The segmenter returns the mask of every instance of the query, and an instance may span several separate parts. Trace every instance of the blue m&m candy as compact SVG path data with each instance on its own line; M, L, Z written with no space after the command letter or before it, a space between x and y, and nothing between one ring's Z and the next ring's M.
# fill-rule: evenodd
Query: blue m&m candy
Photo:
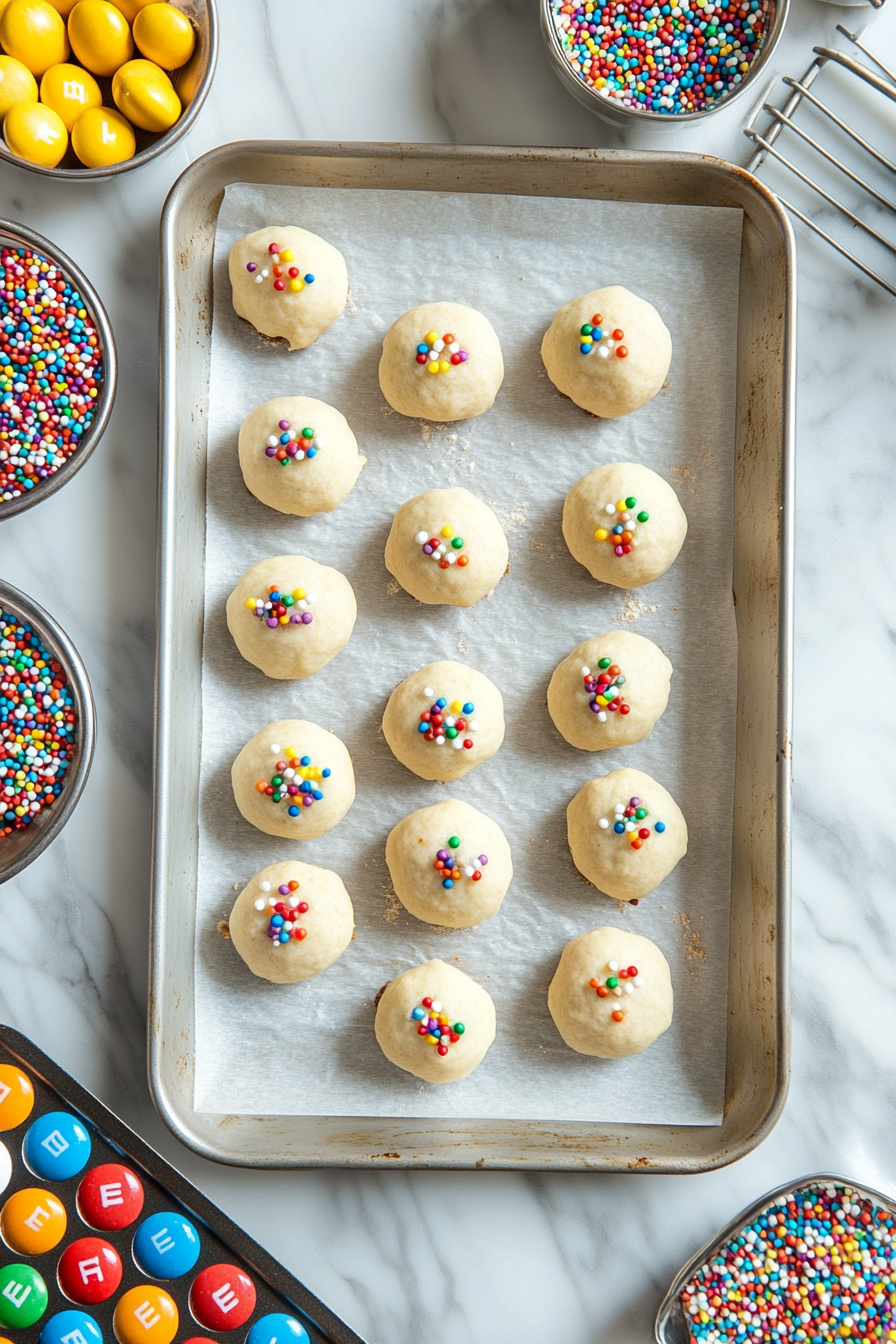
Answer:
M284 1313L271 1313L258 1319L251 1328L247 1337L246 1344L311 1344L308 1333L297 1319Z
M177 1278L189 1273L195 1266L200 1254L200 1238L194 1226L185 1218L178 1214L159 1212L148 1217L139 1227L134 1237L133 1248L134 1257L140 1269L150 1277L165 1280Z
M48 1319L42 1328L38 1340L38 1344L102 1344L102 1331L94 1318L87 1313L79 1310L67 1310L56 1314Z
M30 1169L41 1179L59 1181L66 1180L79 1173L89 1161L92 1141L84 1124L71 1114L63 1112L49 1112L38 1118L26 1132L23 1147L24 1158Z

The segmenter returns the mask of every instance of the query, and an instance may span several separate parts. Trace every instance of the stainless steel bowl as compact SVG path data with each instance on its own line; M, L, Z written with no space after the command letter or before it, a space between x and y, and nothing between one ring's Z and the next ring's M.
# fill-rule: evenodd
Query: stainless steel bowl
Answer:
M117 381L117 361L113 333L104 307L96 291L81 270L54 244L36 232L20 224L0 218L0 241L25 246L56 262L70 281L74 282L90 313L100 340L103 363L103 383L91 426L74 452L57 472L46 478L26 493L12 500L0 502L0 522L32 507L56 492L81 468L96 447L107 425L114 403Z
M634 123L674 126L697 121L727 106L755 84L771 57L782 35L791 0L768 0L770 15L769 31L764 43L743 80L735 89L704 110L688 113L662 113L646 109L630 108L612 97L604 96L584 83L575 73L565 55L553 22L550 0L540 0L542 35L554 70L563 85L579 102L604 120L614 125L629 127Z
M216 0L171 0L190 20L196 33L196 47L190 61L180 69L171 73L171 79L184 107L180 120L166 133L157 135L134 128L137 141L137 152L130 160L104 168L90 169L80 164L70 146L60 166L49 168L28 162L13 155L0 135L0 158L44 176L81 181L115 177L139 167L168 152L186 133L194 123L209 91L216 66L218 43L218 28ZM114 106L109 90L103 100L110 106ZM100 80L101 87L111 90L111 81Z
M0 607L32 626L48 649L64 668L74 701L77 718L77 731L73 757L65 774L62 789L55 802L44 810L26 828L0 839L0 885L17 875L45 850L67 823L80 797L88 776L93 756L95 735L95 708L86 669L75 647L56 621L34 601L7 583L0 581Z

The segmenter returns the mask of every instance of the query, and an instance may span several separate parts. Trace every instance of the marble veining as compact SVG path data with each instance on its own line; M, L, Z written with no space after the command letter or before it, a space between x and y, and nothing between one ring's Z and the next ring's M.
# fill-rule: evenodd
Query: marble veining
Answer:
M172 155L112 184L60 185L0 164L0 212L54 237L92 277L109 306L122 364L118 404L105 440L83 472L54 499L0 527L0 571L59 617L87 662L98 704L99 734L94 770L76 815L58 842L18 879L0 889L0 1018L30 1034L300 1275L373 1344L533 1344L548 1337L569 1344L646 1344L661 1293L682 1261L738 1209L773 1184L824 1168L896 1191L895 897L896 563L892 540L896 304L801 232L796 584L793 1071L785 1115L764 1145L732 1168L695 1178L475 1173L249 1172L215 1166L182 1149L155 1115L144 1078L154 617L158 217L168 189L186 164L215 144L252 136L675 148L747 160L740 129L749 99L688 129L615 131L570 100L551 73L541 49L536 0L389 0L377 7L333 6L332 0L219 0L224 38L216 83L198 124ZM774 62L777 72L803 70L813 42L832 38L835 23L867 21L872 12L793 0L790 23ZM873 16L873 44L896 48L896 7Z

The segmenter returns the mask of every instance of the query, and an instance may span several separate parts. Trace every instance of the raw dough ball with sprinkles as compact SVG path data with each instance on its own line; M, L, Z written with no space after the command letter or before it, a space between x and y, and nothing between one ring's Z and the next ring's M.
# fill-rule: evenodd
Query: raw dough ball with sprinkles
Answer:
M562 524L563 535L571 554L598 580L627 589L654 581L670 567L678 555L687 534L687 518L672 487L649 468L633 463L615 463L594 469L581 478L568 494L564 506Z
M389 405L405 416L450 422L479 416L491 407L505 375L499 339L489 321L478 311L457 303L437 302L414 307L395 321L385 336L379 371L380 387Z
M386 845L386 858L395 894L410 913L425 922L455 928L470 928L498 912L513 876L511 850L502 830L492 819L463 801L449 799L409 814L391 830Z
M650 939L612 927L601 927L577 936L567 943L548 991L548 1006L558 1030L569 1047L582 1054L606 1058L622 1058L642 1052L670 1027L673 1014L673 992L669 966L662 952Z
M581 643L559 663L552 676L547 693L548 710L557 729L571 745L590 752L638 743L650 733L667 706L673 669L671 662L653 642L643 636L626 632L613 632Z
M498 519L487 505L464 488L432 489L406 502L395 514L385 550L385 565L406 591L421 602L469 607L491 592L506 572L509 552L507 540Z
M239 239L230 251L229 267L234 309L264 336L287 339L291 351L311 346L343 311L348 295L348 277L344 258L339 250L315 234L297 226L277 226L260 229Z
M342 819L354 801L355 787L351 756L340 738L316 725L303 720L289 719L270 724L247 742L235 760L231 771L235 802L244 818L264 833L297 840L316 838L326 833Z
M283 513L305 517L334 510L350 492L367 460L359 452L356 439L344 416L326 403L310 397L282 397L264 403L251 412L242 423L239 436L239 460L246 486L262 503Z
M668 373L672 354L671 336L653 305L620 286L609 286L572 299L558 310L542 341L542 357L547 373L559 392L593 415L608 419L634 412L660 392Z
M481 1062L496 1035L496 1016L493 1002L487 991L461 971L437 958L398 975L380 993L375 1022L377 1041L387 1058L398 1067L428 1082L444 1083L465 1079Z
M502 697L496 686L483 674L459 663L447 660L432 663L405 679L391 694L383 718L383 732L390 747L399 761L421 778L446 782L460 778L494 754L503 742L505 729Z
M261 561L245 572L228 598L226 610L228 628L242 656L272 679L304 679L323 667L343 648L352 634L357 614L356 598L348 580L337 570L304 557L287 555Z
M351 900L340 877L330 870L296 861L286 861L267 866L253 877L240 894L229 917L229 933L235 949L253 974L274 983L294 983L311 979L335 963L350 944L354 930L354 914Z
M687 851L688 835L684 816L667 790L645 773L632 769L621 769L591 780L580 789L567 808L568 841L574 864L586 878L610 897L622 901L638 900L656 888L672 871Z

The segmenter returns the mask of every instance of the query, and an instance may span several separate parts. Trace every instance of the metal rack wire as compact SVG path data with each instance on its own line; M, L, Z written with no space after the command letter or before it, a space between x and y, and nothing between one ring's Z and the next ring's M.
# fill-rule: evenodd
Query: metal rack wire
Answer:
M782 109L767 101L755 110L743 133L758 147L747 168L754 174L770 155L856 226L885 248L891 255L896 256L896 244L868 223L776 148L777 142L785 131L792 134L880 205L896 215L896 202L880 191L795 122L794 115L805 99L865 153L890 173L896 176L896 165L824 102L812 88L823 69L832 62L896 105L896 74L861 41L859 35L838 24L836 29L882 73L876 73L847 52L828 47L814 47L815 58L801 79L784 78L783 83L792 91ZM896 298L896 287L875 271L795 205L776 193L786 209L883 289ZM755 123L764 112L772 119L764 134L756 130Z

